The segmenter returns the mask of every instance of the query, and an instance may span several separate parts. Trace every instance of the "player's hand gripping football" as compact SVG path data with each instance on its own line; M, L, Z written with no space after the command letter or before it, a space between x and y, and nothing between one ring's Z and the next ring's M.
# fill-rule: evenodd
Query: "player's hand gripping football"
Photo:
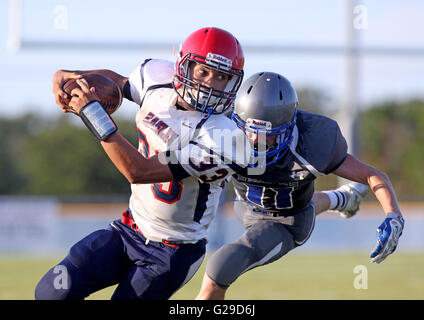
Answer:
M81 110L88 104L93 101L100 100L98 96L96 95L94 87L89 87L87 82L83 79L78 79L77 82L80 88L76 88L71 91L72 97L70 101L69 106L75 114L79 115Z
M68 80L73 79L79 79L83 77L75 72L71 72L59 70L53 75L53 93L55 97L56 103L62 110L64 113L73 112L71 108L67 105L65 101L69 101L70 97L67 93L63 91L63 86Z
M399 238L402 234L404 226L404 219L400 215L390 212L387 216L383 222L377 229L376 235L377 237L377 244L370 256L372 262L379 263L383 261L389 255L394 252L397 246Z

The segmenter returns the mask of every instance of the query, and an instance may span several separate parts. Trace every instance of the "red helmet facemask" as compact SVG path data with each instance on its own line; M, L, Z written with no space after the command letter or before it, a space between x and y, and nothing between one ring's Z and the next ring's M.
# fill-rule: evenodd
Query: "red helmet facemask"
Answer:
M176 64L176 72L173 83L175 89L180 97L191 107L196 110L210 114L214 113L216 114L224 112L230 107L234 100L243 78L244 55L241 47L237 39L227 31L217 28L203 28L191 34L181 45L178 58ZM217 90L201 84L190 78L190 68L194 67L194 62L219 71L228 75L229 79L224 90Z

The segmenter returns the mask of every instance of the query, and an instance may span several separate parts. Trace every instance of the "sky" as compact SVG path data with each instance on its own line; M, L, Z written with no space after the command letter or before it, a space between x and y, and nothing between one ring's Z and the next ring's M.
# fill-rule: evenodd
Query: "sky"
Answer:
M230 1L196 2L191 6L189 2L165 0L157 1L120 1L44 0L34 1L22 0L22 38L26 41L72 41L153 42L170 44L169 50L106 50L63 50L58 46L54 48L24 49L13 52L7 50L9 25L8 16L8 1L2 0L0 7L0 117L13 117L28 112L36 112L47 116L57 116L62 113L55 104L52 92L52 76L57 69L84 70L103 68L112 70L127 76L144 58L160 58L174 60L173 50L193 31L205 26L216 26L230 31L245 47L262 45L275 46L329 46L342 47L348 43L346 31L348 22L355 25L360 45L364 47L407 48L417 48L424 51L424 2L420 0L357 1L354 12L349 14L346 0L250 1ZM322 91L332 99L328 101L329 108L340 108L347 91L347 58L340 54L328 54L273 52L245 50L245 77L260 71L273 71L283 74L298 88L310 87ZM378 55L360 56L358 86L355 96L361 109L376 103L392 99L403 100L415 98L424 98L424 55L404 56ZM132 117L138 107L126 101L116 114Z

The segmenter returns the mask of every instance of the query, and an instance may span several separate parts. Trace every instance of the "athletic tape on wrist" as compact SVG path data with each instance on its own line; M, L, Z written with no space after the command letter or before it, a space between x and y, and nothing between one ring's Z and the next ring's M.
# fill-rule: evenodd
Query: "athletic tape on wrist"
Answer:
M93 134L97 139L102 141L107 139L110 135L117 131L117 127L116 125L110 116L105 110L99 101L93 101L86 105L80 112L80 116L82 120L87 127Z

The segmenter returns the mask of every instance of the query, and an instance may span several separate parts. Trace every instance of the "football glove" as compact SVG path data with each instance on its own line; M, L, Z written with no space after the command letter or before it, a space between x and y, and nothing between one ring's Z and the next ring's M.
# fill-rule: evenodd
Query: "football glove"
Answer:
M394 252L397 246L399 238L402 234L404 226L404 219L399 215L395 213L389 212L386 217L382 224L377 228L376 237L377 235L377 242L376 246L371 254L370 253L371 262L379 263L383 261L389 255Z

